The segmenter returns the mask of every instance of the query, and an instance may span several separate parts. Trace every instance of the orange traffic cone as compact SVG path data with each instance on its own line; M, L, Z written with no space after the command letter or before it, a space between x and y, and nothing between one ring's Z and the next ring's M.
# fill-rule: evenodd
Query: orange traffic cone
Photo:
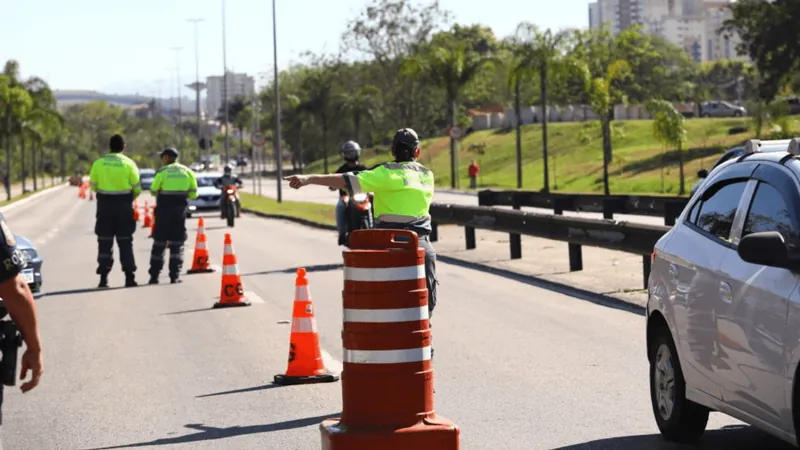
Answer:
M151 230L150 235L147 237L149 238L153 238L156 222L155 210L156 208L154 205L152 208L152 213Z
M139 210L138 201L136 200L134 200L133 207L133 220L136 222L138 222L140 217Z
M147 228L152 226L152 221L153 219L150 214L150 209L148 205L147 201L145 201L144 210L144 215L143 228Z
M297 272L295 297L293 306L292 325L290 339L288 366L285 375L274 375L274 383L283 385L294 384L305 384L337 381L339 377L329 372L325 367L322 359L314 312L305 268L299 268Z
M250 306L252 303L245 298L240 275L238 270L236 257L234 253L230 234L225 233L223 261L221 290L219 302L214 304L214 308L241 306Z
M210 258L207 248L205 231L204 226L204 221L201 216L198 220L198 227L196 241L194 249L194 255L192 261L192 265L190 269L187 273L189 274L214 272L214 269L210 265Z

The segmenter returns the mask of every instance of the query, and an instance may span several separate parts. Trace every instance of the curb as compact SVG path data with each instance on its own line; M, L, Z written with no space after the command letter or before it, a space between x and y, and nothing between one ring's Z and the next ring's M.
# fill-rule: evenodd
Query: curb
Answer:
M528 274L508 269L493 267L488 265L437 253L437 260L448 264L479 271L514 280L590 302L595 304L625 311L643 316L646 314L646 308L636 303L631 302L612 296L595 292L558 282L547 280ZM286 220L313 228L332 231L337 231L335 226L287 215L265 213L247 208L242 208L242 212L249 213L259 217L269 219Z
M14 209L20 206L22 206L31 202L46 194L58 191L68 186L68 182L64 182L50 187L45 188L23 199L13 201L13 197L11 203L0 208L0 213L5 213Z

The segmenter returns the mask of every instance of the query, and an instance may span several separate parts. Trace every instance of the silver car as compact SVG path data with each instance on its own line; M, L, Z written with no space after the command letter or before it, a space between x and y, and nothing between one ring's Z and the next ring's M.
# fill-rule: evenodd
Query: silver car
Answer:
M718 411L750 424L797 446L797 430L800 423L800 388L797 384L800 354L800 193L800 137L785 144L778 141L747 141L743 156L731 159L717 167L693 196L674 226L657 243L654 250L648 292L646 341L650 372L651 402L656 421L662 435L670 441L695 442L704 432L710 411ZM787 145L784 151L760 152L760 146Z
M195 174L198 186L198 198L189 200L186 215L190 218L194 213L206 210L219 210L219 204L221 196L221 190L214 185L215 181L222 176L222 173L216 172L201 172Z

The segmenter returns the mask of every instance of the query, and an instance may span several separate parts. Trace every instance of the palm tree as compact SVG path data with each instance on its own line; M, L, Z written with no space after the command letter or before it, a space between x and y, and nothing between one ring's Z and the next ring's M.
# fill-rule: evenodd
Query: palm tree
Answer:
M406 74L418 77L427 80L445 90L448 107L448 120L451 127L458 126L457 113L457 102L464 87L469 83L483 70L489 66L498 63L498 59L490 54L477 51L464 42L456 42L451 36L439 35L440 41L435 40L422 48L421 52L405 60L402 69ZM456 188L459 180L458 173L458 163L455 140L451 138L450 142L451 160L451 187Z
M522 188L521 128L520 83L538 77L540 89L540 106L542 113L542 138L543 146L544 192L549 192L548 148L547 131L548 118L547 113L548 79L554 69L560 68L561 62L563 45L569 36L569 32L565 31L554 33L549 29L543 32L534 24L527 22L523 22L518 25L513 41L512 54L510 64L509 83L513 85L515 93L516 136L517 146L517 188Z
M347 92L339 94L337 100L340 112L352 115L354 130L354 138L357 142L360 138L361 122L362 116L371 121L374 121L381 92L378 88L372 85L366 85L359 88L354 92Z
M302 83L302 87L305 92L307 97L307 101L303 103L304 109L313 115L319 118L322 126L322 146L324 173L328 173L328 131L330 120L330 112L334 101L333 90L333 83L336 72L327 67L313 68L307 75Z

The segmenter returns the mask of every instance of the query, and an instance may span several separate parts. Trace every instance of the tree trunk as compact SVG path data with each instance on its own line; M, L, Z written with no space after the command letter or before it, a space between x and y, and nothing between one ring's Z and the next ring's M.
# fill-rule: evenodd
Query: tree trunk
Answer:
M24 193L26 189L26 168L27 170L26 163L26 141L23 135L19 137L21 137L20 141L21 147L21 159L20 157L21 165L21 175L22 193Z
M451 188L456 189L459 184L458 169L458 156L456 150L456 140L450 137L451 163ZM449 102L450 108L450 123L451 127L455 127L457 122L456 117L456 101L452 96Z
M37 177L38 175L37 170L36 149L36 145L33 145L31 150L32 166L33 188L34 192L38 190L38 182Z
M679 191L679 195L684 195L686 191L685 190L685 183L684 162L684 158L682 149L679 144L678 149L679 163L679 176L680 182Z
M328 128L327 119L324 115L322 119L323 123L323 137L322 148L323 152L324 172L325 174L329 173L328 168L328 159L327 144L326 146L327 140L327 136Z
M11 116L10 105L8 105L6 111L6 129L8 134L6 136L6 154L5 159L6 161L4 173L4 184L6 192L7 200L11 200L11 185L12 163L11 155L12 151Z
M515 125L516 143L516 160L517 182L517 188L521 190L523 181L522 164L521 128L522 122L521 116L520 95L520 87L519 76L517 76L515 80L515 107L516 121Z
M610 117L606 114L601 119L603 146L603 173L604 195L609 196L610 194L608 167L611 160L611 142Z
M356 142L358 142L360 137L360 114L355 112L353 117L354 123L354 128L355 138Z
M542 123L543 162L544 177L543 192L549 192L549 182L548 151L547 128L548 121L547 112L547 67L545 63L541 63L540 70L541 108L543 112Z

